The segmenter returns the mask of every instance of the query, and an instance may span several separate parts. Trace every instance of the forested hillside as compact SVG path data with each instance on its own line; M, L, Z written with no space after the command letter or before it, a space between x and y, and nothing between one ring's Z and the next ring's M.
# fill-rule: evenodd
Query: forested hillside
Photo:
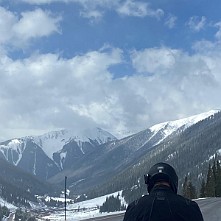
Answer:
M28 201L36 202L36 198L35 195L38 194L52 193L53 192L53 188L47 184L38 180L35 176L31 175L12 165L7 162L3 159L0 158L0 196L8 202L13 204L16 205L23 205L27 206L29 205Z
M143 180L143 175L147 173L150 167L157 162L166 162L174 166L179 177L179 193L182 193L182 186L185 176L188 176L196 187L199 194L202 179L206 179L209 162L211 164L214 160L221 159L220 153L221 147L221 113L219 112L213 116L198 123L190 127L177 136L169 138L146 154L132 166L108 181L105 185L99 187L88 193L90 197L97 195L113 192L120 190L124 190L123 194L128 203L129 202L146 193L146 187Z

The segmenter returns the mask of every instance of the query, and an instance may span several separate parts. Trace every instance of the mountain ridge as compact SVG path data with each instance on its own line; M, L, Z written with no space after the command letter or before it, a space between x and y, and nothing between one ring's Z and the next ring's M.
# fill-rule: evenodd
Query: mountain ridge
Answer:
M220 110L212 110L207 112L174 121L169 121L159 124L154 125L149 128L119 140L108 132L104 132L104 136L84 136L81 141L79 135L67 136L71 133L64 130L52 132L38 137L28 137L15 139L0 143L0 156L9 162L20 167L26 171L35 175L42 180L47 180L52 184L62 184L65 176L67 176L69 181L68 185L76 192L82 193L91 187L104 183L108 179L116 174L121 172L135 163L142 157L163 143L176 139L179 134L203 120L212 118ZM50 148L55 147L51 158L49 152L46 154L44 150L50 143ZM96 132L92 132L92 135L102 134L103 130L97 127Z
M102 183L111 176L114 176L114 174L120 172L132 164L141 157L157 145L160 140L166 141L167 139L171 139L176 136L180 133L185 129L184 125L180 125L175 129L177 129L165 137L162 128L156 133L148 129L142 131L138 133L122 139L105 144L98 150L89 155L86 155L71 168L71 170L63 171L50 179L50 182L62 182L62 178L65 176L69 176L70 183L78 183L75 186L75 192L77 188L81 191L88 188L88 186L92 186L98 183ZM219 111L213 111L206 115L204 113L203 116L208 117L212 116ZM204 118L204 117L197 115L198 118L201 122Z
M73 131L69 130L54 131L38 136L29 136L21 138L17 138L0 143L0 157L5 159L12 164L21 168L28 172L38 176L41 180L46 180L57 173L65 168L69 167L66 161L68 161L71 165L71 160L68 153L73 157L80 157L88 152L90 152L95 148L101 144L109 141L116 140L116 137L100 128L91 128L84 131L81 131L76 134Z
M140 197L144 194L146 194L146 187L144 184L143 175L147 173L152 165L159 162L167 162L175 168L179 178L179 193L182 193L182 186L185 176L188 176L199 192L199 190L203 179L206 180L207 173L209 164L212 165L216 159L221 162L221 112L217 112L216 114L197 123L189 127L178 135L168 138L154 148L149 150L141 157L128 167L111 177L106 182L95 187L91 190L87 192L87 196L91 198L113 192L123 190L123 195L128 203Z

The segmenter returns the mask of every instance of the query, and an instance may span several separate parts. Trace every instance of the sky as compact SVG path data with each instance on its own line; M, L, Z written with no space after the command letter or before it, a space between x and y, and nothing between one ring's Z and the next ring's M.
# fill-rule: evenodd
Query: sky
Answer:
M221 0L214 0L212 3L206 0L80 0L0 0L0 140L31 135L39 135L46 132L66 128L78 131L86 128L99 127L104 129L119 137L148 128L155 124L166 121L179 119L211 110L221 108L221 18L220 14L221 6Z

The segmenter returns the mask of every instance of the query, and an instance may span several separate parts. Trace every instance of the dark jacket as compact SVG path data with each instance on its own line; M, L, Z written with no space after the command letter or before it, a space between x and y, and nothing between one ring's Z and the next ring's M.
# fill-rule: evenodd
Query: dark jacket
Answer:
M136 201L135 201L128 206L123 221L203 221L203 218L201 212L197 203L174 193L169 187L165 186L158 186L153 188L150 194L143 197Z

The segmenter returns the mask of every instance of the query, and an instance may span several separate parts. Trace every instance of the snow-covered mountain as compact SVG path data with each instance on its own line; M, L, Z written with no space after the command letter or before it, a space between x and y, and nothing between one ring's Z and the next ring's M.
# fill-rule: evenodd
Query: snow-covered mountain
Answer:
M33 137L27 137L9 140L0 143L0 156L12 164L21 168L26 171L35 175L43 180L48 180L53 183L63 182L64 176L68 176L70 185L74 188L82 191L90 186L96 185L103 182L108 178L123 170L139 159L149 151L155 148L162 143L173 138L190 127L206 119L212 119L219 110L213 110L208 112L182 119L161 123L140 132L119 140L109 133L99 128L89 129L88 130L75 132L71 130L64 130L52 132L39 136Z
M89 128L91 129L87 129L80 131L76 132L72 130L63 130L51 132L45 134L40 136L33 137L34 142L42 148L49 158L53 159L53 154L62 150L61 146L62 147L66 145L71 142L75 142L80 149L83 155L84 153L85 155L84 144L86 143L90 143L94 145L98 145L117 139L113 135L104 130L100 128Z
M163 143L176 137L181 133L185 131L192 126L206 119L213 118L218 111L214 110L209 112L174 121L167 122L153 126L149 129L144 130L131 136L102 145L102 148L98 148L98 149L89 154L84 155L84 157L79 160L71 159L75 161L70 170L64 170L60 173L48 180L53 183L59 182L63 182L63 177L68 175L69 182L73 188L77 191L85 191L89 187L95 186L104 182L112 176L114 176L124 170L128 167L132 165L150 151L156 148Z
M57 173L65 168L71 167L71 165L73 162L73 158L78 158L83 156L81 155L87 154L97 148L97 146L116 139L113 135L99 128L92 128L76 133L70 130L64 130L51 132L40 136L19 138L14 139L3 142L0 143L0 157L5 159L12 164L21 168L28 172L33 174L44 180L46 180Z
M164 140L169 136L174 133L183 131L189 127L207 118L215 116L213 115L217 113L221 110L212 110L210 111L196 115L181 119L173 121L170 121L154 125L155 126L150 127L150 131L154 134L153 135L152 137L156 136L160 134L161 138L155 145L160 143Z

